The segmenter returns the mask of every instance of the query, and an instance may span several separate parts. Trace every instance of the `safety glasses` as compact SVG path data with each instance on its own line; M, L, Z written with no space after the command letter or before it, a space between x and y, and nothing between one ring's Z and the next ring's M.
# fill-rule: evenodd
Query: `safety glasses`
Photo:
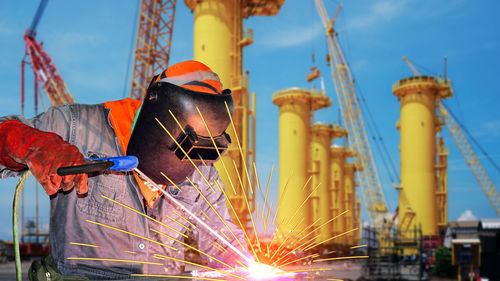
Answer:
M187 126L179 135L176 139L178 144L174 143L169 149L173 151L176 156L183 162L189 162L189 159L198 162L204 161L209 163L217 161L222 154L226 151L231 141L230 136L225 132L218 136L213 137L213 142L212 138L198 135L191 126Z

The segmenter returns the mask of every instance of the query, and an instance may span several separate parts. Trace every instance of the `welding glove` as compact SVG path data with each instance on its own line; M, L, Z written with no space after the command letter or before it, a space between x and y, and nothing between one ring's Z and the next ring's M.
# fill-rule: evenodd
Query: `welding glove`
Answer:
M35 177L42 185L48 195L53 195L60 189L68 191L75 187L79 194L85 194L87 191L87 174L70 175L62 176L57 175L57 170L59 167L85 164L84 156L80 153L77 147L66 142L58 135L54 133L41 131L26 125L16 120L9 120L0 124L0 163L9 169L18 171L29 168Z

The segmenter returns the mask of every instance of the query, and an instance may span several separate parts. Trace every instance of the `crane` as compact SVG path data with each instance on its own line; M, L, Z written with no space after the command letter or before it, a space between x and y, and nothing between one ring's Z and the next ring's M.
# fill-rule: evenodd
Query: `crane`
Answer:
M500 216L500 196L492 182L481 164L478 158L453 116L447 109L443 103L439 103L439 110L445 119L446 125L450 134L454 140L470 168L478 181L480 186L490 202L498 216Z
M437 109L443 117L447 128L455 143L461 152L468 165L479 183L481 188L487 197L494 209L497 215L500 216L500 196L498 192L484 169L478 158L451 112L447 109L445 105L440 101ZM420 73L406 57L403 57L415 76L421 75Z
M38 43L35 38L36 34L36 28L47 4L47 0L42 0L38 8L33 21L29 29L27 29L24 38L26 45L25 55L21 64L21 93L22 111L24 111L24 67L26 63L30 63L33 70L35 79L35 107L38 96L38 88L37 83L41 83L43 88L48 96L52 106L59 106L68 103L73 103L74 100L66 84L53 61L43 48L41 43ZM25 59L28 57L30 58L30 62Z
M322 0L315 0L316 7L326 31L329 54L332 61L330 65L339 104L344 122L348 131L348 142L355 152L354 160L356 165L359 170L357 174L357 179L360 186L366 208L371 222L375 224L381 224L390 219L380 182L375 165L371 149L365 128L358 99L355 90L354 81L336 36L334 25L338 14L342 6L340 4L333 17L329 19Z
M159 73L167 68L169 62L172 36L174 20L175 16L176 0L142 0L138 28L134 60L133 76L132 79L130 97L134 99L141 100L145 94L151 78L153 77L155 73Z

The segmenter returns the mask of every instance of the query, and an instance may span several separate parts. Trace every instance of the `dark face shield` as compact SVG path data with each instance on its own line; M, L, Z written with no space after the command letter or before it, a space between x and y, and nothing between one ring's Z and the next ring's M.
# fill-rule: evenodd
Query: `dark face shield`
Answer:
M176 184L181 183L194 172L195 168L186 155L197 165L201 165L202 161L210 163L216 161L219 157L218 149L221 155L230 144L230 138L225 132L230 123L230 114L234 112L233 100L230 92L226 91L219 95L191 91L169 83L158 82L149 87L136 121L127 149L127 155L133 155L139 158L139 169L158 184L172 185L168 178ZM214 146L211 135L216 145ZM229 108L229 113L225 105Z
M225 132L218 136L209 137L197 135L193 128L192 129L189 125L180 135L177 139L177 142L170 148L182 163L193 161L195 163L199 163L203 162L208 163L216 162L219 158L226 150L231 142L229 135Z

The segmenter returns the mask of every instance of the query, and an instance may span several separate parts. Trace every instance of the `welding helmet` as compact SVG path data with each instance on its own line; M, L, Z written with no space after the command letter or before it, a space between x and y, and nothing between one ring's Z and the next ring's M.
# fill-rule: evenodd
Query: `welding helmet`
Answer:
M195 61L186 61L172 66L162 73L153 78L148 88L141 107L136 117L131 136L127 149L127 155L133 155L139 158L138 169L158 184L171 185L171 181L177 184L182 182L195 171L195 165L217 161L219 157L227 148L232 140L225 131L230 123L230 116L234 111L233 99L230 90L223 90L218 76L202 63Z

